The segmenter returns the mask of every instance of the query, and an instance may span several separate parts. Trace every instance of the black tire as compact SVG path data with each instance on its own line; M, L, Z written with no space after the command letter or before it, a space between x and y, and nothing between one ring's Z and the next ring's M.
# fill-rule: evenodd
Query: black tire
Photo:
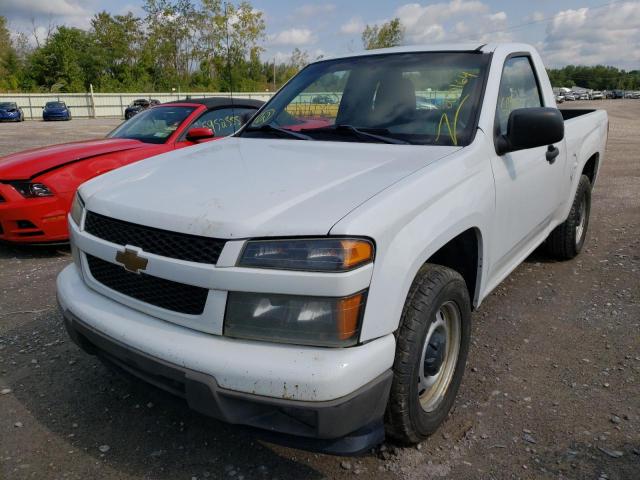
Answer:
M418 443L434 433L446 418L453 404L463 376L470 342L471 314L471 306L465 280L455 271L439 265L425 264L419 271L411 287L405 303L397 336L396 355L393 368L394 375L385 417L385 425L387 434L396 441L407 444ZM425 411L420 400L420 390L418 380L425 366L421 364L426 337L432 324L436 323L436 315L445 304L457 308L459 313L459 349L456 361L452 360L452 376L440 400L431 411Z
M565 221L554 229L546 240L546 249L549 254L560 260L570 260L579 254L583 247L585 242L588 230L591 204L591 184L589 178L585 175L581 175L569 215ZM581 224L582 228L578 228Z

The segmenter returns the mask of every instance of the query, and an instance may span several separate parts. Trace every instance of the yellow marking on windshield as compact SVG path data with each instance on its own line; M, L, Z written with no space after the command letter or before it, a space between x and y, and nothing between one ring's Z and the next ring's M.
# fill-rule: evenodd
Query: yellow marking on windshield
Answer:
M468 93L462 100L459 104L454 115L453 128L452 128L448 117L446 111L442 115L438 127L437 135L435 141L437 142L440 136L441 132L442 122L445 122L454 146L457 146L457 124L461 108L465 102L469 97Z

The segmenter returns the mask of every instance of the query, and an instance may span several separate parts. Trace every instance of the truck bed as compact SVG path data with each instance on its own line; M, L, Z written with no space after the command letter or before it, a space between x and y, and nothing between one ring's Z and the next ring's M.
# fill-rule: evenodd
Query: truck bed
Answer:
M575 109L571 108L573 109L560 109L561 112L564 120L568 120L584 115L591 113L596 111L596 109Z

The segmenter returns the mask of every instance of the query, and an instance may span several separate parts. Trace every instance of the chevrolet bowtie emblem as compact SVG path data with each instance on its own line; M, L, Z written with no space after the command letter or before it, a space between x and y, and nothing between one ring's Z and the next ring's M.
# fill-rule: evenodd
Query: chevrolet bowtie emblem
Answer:
M139 256L136 251L125 247L125 251L118 251L115 258L116 262L122 264L126 270L135 273L139 273L140 270L146 269L148 263L148 259Z

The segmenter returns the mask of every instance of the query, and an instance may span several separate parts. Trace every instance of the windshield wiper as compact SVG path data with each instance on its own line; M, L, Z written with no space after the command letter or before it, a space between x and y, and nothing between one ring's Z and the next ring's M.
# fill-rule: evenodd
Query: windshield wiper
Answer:
M409 144L409 142L399 139L373 133L364 130L347 124L339 124L329 127L325 127L313 129L303 129L300 131L309 133L318 132L328 132L349 133L357 137L374 139L384 143L395 144ZM382 131L388 132L387 128Z
M291 137L302 140L314 140L311 136L300 133L290 130L274 126L270 124L265 124L258 127L250 127L244 130L250 132L255 131L270 132L284 134Z

